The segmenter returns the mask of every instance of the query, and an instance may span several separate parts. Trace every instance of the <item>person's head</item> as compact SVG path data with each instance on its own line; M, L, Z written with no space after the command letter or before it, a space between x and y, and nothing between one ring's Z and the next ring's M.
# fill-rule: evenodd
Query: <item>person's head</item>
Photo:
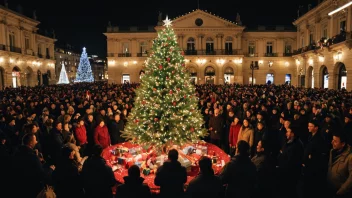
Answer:
M128 170L128 176L134 178L139 178L140 176L140 170L138 166L136 165L132 165Z
M204 174L210 173L214 173L212 167L212 162L210 158L205 156L202 156L199 161L198 164L199 162L199 166L201 173L206 173Z
M88 120L89 122L93 122L93 117L94 119L93 114L88 114Z
M316 133L318 131L318 127L319 127L317 122L313 120L309 122L308 125L308 129L310 133Z
M171 149L168 153L168 159L171 161L177 161L178 159L178 151L175 149Z
M36 145L37 143L36 136L32 133L28 133L24 135L22 140L22 144L29 147L33 149Z
M262 122L258 122L257 124L257 128L258 130L262 130L264 127L264 123Z
M249 151L250 147L248 143L246 141L242 140L241 140L237 143L237 147L236 154L237 154L241 156L249 156Z
M237 116L234 118L234 123L236 124L240 122L238 121L240 121L238 117Z
M102 146L98 144L97 144L93 146L92 151L92 156L101 156L101 154L103 150Z
M263 120L263 115L260 113L258 113L256 117L258 121L259 120Z
M119 122L120 120L120 114L115 114L114 118L116 122Z
M289 127L291 123L289 120L287 120L284 122L284 126L286 129L289 128Z
M105 125L105 124L104 120L100 120L99 122L99 126L102 127Z
M62 123L57 121L55 124L55 128L60 131L62 130Z
M263 141L259 141L256 148L257 153L260 153L265 151L265 142Z
M249 120L248 119L244 119L243 121L243 125L244 127L248 127L249 125Z
M215 109L214 110L214 115L217 116L219 115L219 109L217 108ZM216 103L215 102L215 104L216 104Z
M343 133L337 133L333 135L332 144L333 149L336 150L340 150L344 148L346 144L346 135Z
M295 137L295 133L296 133L298 129L294 127L290 127L286 129L286 138L289 140L293 140Z
M78 122L80 126L84 126L84 119L83 118L79 118L79 121Z
M61 152L63 159L74 159L74 157L75 151L69 147L68 146L64 146L63 148L62 146Z

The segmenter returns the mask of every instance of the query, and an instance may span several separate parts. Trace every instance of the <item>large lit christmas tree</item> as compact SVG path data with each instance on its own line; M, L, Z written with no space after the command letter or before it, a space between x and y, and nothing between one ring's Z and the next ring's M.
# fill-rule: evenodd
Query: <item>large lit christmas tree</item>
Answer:
M80 61L76 75L75 83L76 82L93 82L94 80L92 72L90 63L86 52L86 48L84 46L83 51L81 55L80 60Z
M149 58L146 60L145 73L141 79L141 85L136 91L135 105L128 118L128 122L122 135L125 138L143 146L153 146L159 150L165 145L182 145L186 143L194 142L207 134L206 130L202 126L204 123L203 118L198 108L198 99L195 94L195 88L191 83L189 74L186 70L183 53L178 46L176 36L171 26L171 22L167 17L164 21L165 28L158 32L158 36L153 42L152 52Z
M65 66L63 63L62 66L61 70L58 84L69 84L69 82L67 74L65 67Z

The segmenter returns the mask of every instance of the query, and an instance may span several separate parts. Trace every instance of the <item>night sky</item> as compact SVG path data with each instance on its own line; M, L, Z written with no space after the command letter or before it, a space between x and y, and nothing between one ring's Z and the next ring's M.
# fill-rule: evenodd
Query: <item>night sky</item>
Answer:
M109 21L114 25L127 27L130 26L141 26L156 25L159 11L163 12L163 18L167 13L170 19L191 11L198 8L198 0L184 0L170 1L154 0L144 1L122 0L89 0L84 1L78 0L55 0L51 1L25 0L8 0L9 8L16 10L19 4L20 4L25 15L32 17L32 11L36 9L37 20L41 21L40 28L49 30L54 29L58 42L73 44L80 52L82 47L86 47L88 54L96 54L102 57L106 57L106 39L103 34ZM297 10L301 4L305 10L310 2L314 6L319 0L263 0L258 0L254 1L246 0L227 0L205 1L199 0L199 8L218 15L231 21L235 21L236 13L239 12L243 25L247 26L260 25L292 25L293 20L297 18ZM0 4L3 4L3 0L0 0Z

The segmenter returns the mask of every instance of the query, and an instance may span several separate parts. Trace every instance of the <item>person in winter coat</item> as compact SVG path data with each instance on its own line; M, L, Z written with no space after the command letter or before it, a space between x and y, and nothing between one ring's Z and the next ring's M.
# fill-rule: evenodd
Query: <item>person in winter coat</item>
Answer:
M328 184L329 192L332 197L336 196L337 197L345 198L352 197L352 151L351 146L346 143L347 138L344 133L338 133L333 135L332 145L333 149L330 152L330 158L328 166L327 180Z
M146 198L150 198L151 196L151 192L149 186L145 184L143 184L144 178L140 177L140 170L138 166L136 165L132 165L128 170L128 176L124 176L124 181L125 183L118 186L116 192L116 198L142 198L140 197Z
M250 121L248 119L244 119L243 124L239 132L238 137L238 141L243 140L247 142L249 144L250 148L252 148L254 141L254 131L252 127L252 125L250 125Z
M108 131L108 129L105 124L104 120L100 120L98 126L95 128L94 137L95 144L101 145L104 148L106 148L111 145L110 135Z
M224 190L220 178L214 175L214 172L212 166L212 162L210 158L204 156L199 160L200 174L191 181L188 186L186 193L186 197L189 198L202 198L206 197L219 198L223 197Z
M85 162L81 173L84 187L86 194L86 198L111 198L113 195L112 191L112 187L117 183L113 172L111 167L107 165L105 160L101 156L103 149L100 145L95 145L92 149L92 154Z
M182 166L180 162L178 160L178 151L174 149L173 149L169 151L168 156L168 161L164 162L163 165L158 168L154 181L155 186L160 186L160 196L163 198L178 198L184 194L184 189L183 191L184 184L187 180L187 173L186 168Z
M225 194L225 198L234 198L232 197L241 198L248 198L252 197L255 188L256 176L256 167L253 163L249 157L249 153L250 147L248 143L244 140L240 140L237 145L236 156L229 162L225 165L220 175L220 178L223 184L227 184L227 188Z
M237 144L238 140L238 135L240 130L242 126L238 117L235 117L233 122L232 122L230 126L229 141L229 145L231 149L232 147L232 150L234 150ZM232 155L232 152L231 153Z
M125 142L125 140L122 136L121 138L121 131L125 130L124 129L124 121L120 119L120 114L115 114L114 116L114 120L112 120L108 127L109 129L110 136L111 140L111 144L114 145L116 144Z

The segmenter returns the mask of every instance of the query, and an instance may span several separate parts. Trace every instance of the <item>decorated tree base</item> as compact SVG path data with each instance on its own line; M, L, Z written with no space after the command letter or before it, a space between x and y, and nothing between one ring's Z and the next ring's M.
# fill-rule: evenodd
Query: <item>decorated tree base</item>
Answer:
M107 148L103 151L102 156L106 160L108 165L112 167L116 180L124 184L123 176L124 177L128 175L128 168L133 165L139 166L141 171L141 177L145 178L144 182L152 189L152 191L157 193L159 191L159 187L154 185L154 180L157 169L159 167L167 160L167 153L158 154L155 150L151 149L147 150L138 145L127 142L126 143L118 144ZM230 161L230 157L226 153L216 146L212 144L201 141L196 144L189 144L182 147L174 146L169 147L169 149L174 148L178 150L179 154L179 161L183 166L187 168L187 185L199 172L198 161L203 156L207 156L211 158L213 162L213 167L215 174L218 174L226 163Z

